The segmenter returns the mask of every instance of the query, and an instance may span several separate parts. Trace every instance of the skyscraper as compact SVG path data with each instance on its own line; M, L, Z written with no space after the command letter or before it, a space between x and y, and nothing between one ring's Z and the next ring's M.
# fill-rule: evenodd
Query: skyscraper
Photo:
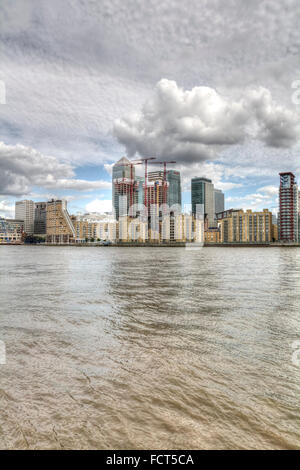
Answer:
M182 201L181 200L181 181L180 172L175 170L168 170L167 173L167 180L169 184L169 185L167 193L167 204L171 207L177 204L181 206Z
M294 174L290 172L280 173L279 204L279 240L289 242L294 242L298 241L298 187L296 183L295 176Z
M216 225L215 218L215 199L214 186L211 180L207 178L201 177L194 177L191 181L191 193L192 213L195 217L196 213L196 206L198 205L203 206L204 210L204 216L207 220L209 227L213 227Z
M26 234L33 234L34 232L34 225L35 207L35 203L31 200L24 200L20 201L15 202L15 219L22 220L24 221L24 230Z
M167 203L170 208L174 205L181 205L181 181L180 172L175 170L168 170L166 173L166 178L168 186L167 187ZM161 169L157 171L153 171L148 173L148 179L150 183L156 181L163 182L164 177L164 173Z
M224 193L219 189L214 189L215 207L215 214L222 212L224 212L225 208L225 202Z
M135 178L135 197L134 202L137 204L144 204L144 177L138 176L137 176Z
M34 229L34 233L37 234L46 234L46 229L47 209L47 203L45 202L37 202L39 203L35 203L35 208Z
M112 201L116 219L118 220L119 216L127 214L129 210L130 204L130 195L134 188L135 170L134 166L131 170L130 161L126 157L122 157L113 167L112 172ZM132 175L133 179L130 179Z

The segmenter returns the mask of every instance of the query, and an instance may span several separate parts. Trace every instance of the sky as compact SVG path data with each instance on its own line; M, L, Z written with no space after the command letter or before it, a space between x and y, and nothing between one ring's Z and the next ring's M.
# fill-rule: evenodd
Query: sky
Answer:
M21 199L45 200L55 197L67 198L70 213L111 210L111 166L121 157L155 156L160 159L177 161L173 166L181 171L184 203L190 203L190 181L193 176L210 177L216 186L224 191L226 208L234 207L257 210L268 208L276 214L278 202L278 172L293 171L300 180L300 62L300 4L295 0L253 0L249 3L242 0L139 0L0 0L0 216L14 217L14 201Z

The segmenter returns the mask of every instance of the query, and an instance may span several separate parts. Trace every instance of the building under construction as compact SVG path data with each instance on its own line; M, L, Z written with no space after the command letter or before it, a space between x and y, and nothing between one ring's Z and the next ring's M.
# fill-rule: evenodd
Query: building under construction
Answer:
M133 205L142 204L147 207L148 217L152 215L153 210L157 213L161 204L168 204L170 207L178 204L181 208L181 189L180 172L173 170L166 170L166 165L174 162L149 162L151 163L164 165L164 170L154 171L148 172L148 161L156 159L153 157L139 159L141 160L129 161L126 157L122 157L113 167L112 174L112 193L113 206L116 220L123 216L129 215L133 217L137 216L136 211L129 211ZM145 173L144 178L135 175L135 166L144 164Z
M139 184L135 179L135 171L134 164L129 161L126 157L122 157L113 167L112 172L112 192L113 208L115 215L116 220L119 220L119 217L127 215L129 213L129 209L133 204L137 202L137 195L136 195Z
M169 170L167 171L159 170L157 171L152 171L148 173L148 178L149 184L156 181L159 182L160 190L160 197L161 203L166 203L170 207L177 205L181 206L181 183L180 172L175 170ZM169 162L161 162L163 165Z

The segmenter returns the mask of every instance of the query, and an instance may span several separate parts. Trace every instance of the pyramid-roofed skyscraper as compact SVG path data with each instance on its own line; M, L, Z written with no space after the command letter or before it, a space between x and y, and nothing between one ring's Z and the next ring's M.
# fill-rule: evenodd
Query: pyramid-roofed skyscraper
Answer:
M112 203L115 214L117 221L121 215L125 215L125 213L128 213L130 204L130 192L133 188L135 177L135 169L133 165L132 169L128 158L124 156L119 160L115 163L112 169ZM120 200L122 206L120 206ZM127 201L124 200L127 198Z

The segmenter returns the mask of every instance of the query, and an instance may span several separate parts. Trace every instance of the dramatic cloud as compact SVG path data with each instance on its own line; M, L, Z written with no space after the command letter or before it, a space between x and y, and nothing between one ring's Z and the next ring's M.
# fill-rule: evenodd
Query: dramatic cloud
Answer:
M33 186L42 187L48 189L72 189L78 191L88 191L96 189L106 189L111 187L108 181L87 181L74 178L74 170L70 165L61 163L54 157L44 155L34 149L21 145L9 146L0 141L0 166L1 170L0 177L0 194L4 195L19 196L28 194Z
M269 88L286 101L290 101L291 82L298 78L299 65L298 56L300 37L298 21L300 5L296 0L267 1L221 0L179 2L175 0L155 0L141 1L137 9L136 1L108 0L97 2L74 0L43 2L39 0L13 0L1 2L0 11L0 80L5 80L7 91L7 104L0 109L0 124L5 142L15 144L16 140L50 155L63 156L73 162L103 162L117 159L120 148L114 144L110 131L114 120L140 106L150 94L154 84L162 77L172 78L187 89L200 84L228 91L243 90L249 83ZM278 123L273 123L279 133ZM236 137L230 133L228 139ZM192 123L186 122L188 129ZM268 141L268 131L264 137Z
M237 100L230 99L221 95L214 89L207 87L195 87L189 91L181 88L173 81L162 79L158 83L154 91L153 97L144 105L140 113L115 121L114 131L117 138L125 147L129 156L137 154L144 156L155 155L159 157L175 158L181 162L203 161L216 156L218 152L226 146L238 144L244 141L247 136L262 140L266 145L276 147L290 147L298 141L300 133L299 115L295 112L278 105L272 98L271 93L264 88L252 89L246 89L242 97Z
M283 170L300 171L297 148L289 147L299 138L295 113L298 107L291 103L292 82L300 78L299 54L300 48L299 14L300 4L297 0L253 0L249 2L242 0L190 0L186 3L175 0L142 0L137 4L136 0L104 0L100 2L84 0L52 0L48 2L37 0L6 0L0 3L0 79L6 84L6 105L0 104L0 119L1 139L6 145L32 147L44 155L53 155L59 164L69 162L71 170L80 167L81 178L94 179L90 164L98 165L99 172L122 156L124 148L113 136L112 130L115 119L126 118L118 130L129 151L141 150L152 154L160 150L183 164L181 168L184 180L205 170L199 160L209 159L214 165L207 169L218 184L226 183L228 194L236 194L240 188L229 185L243 183L242 193L255 178L257 187L277 184L277 172ZM151 118L143 119L156 132L162 124L163 133L156 140L147 127L143 130L147 136L145 145L141 147L137 116L129 117L132 111L140 110L145 102L151 98L154 86L163 76L175 81L184 91L199 87L211 93L201 99L204 104L209 100L217 106L218 112L207 114L208 105L194 115L189 113L170 122L170 130L163 122L151 123ZM36 181L19 172L8 172L0 163L0 186L8 194L16 195L27 191ZM53 194L57 186L69 188L69 195L73 190L69 181L76 179L63 172L46 181ZM224 131L220 127L221 116L226 111ZM244 137L249 134L258 139L252 146L253 140ZM101 178L110 180L109 175L102 171ZM86 201L77 201L83 210ZM249 112L254 122L248 122ZM187 180L183 187L190 187ZM193 173L186 169L193 167ZM220 164L218 168L215 154Z

